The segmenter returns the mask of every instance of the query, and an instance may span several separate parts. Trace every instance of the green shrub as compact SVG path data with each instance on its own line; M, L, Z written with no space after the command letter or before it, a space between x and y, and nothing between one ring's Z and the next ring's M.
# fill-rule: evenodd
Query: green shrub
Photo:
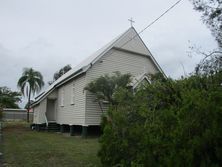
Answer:
M3 109L0 105L0 122L2 120L3 114Z
M103 117L103 134L100 140L101 146L99 153L101 161L104 166L185 166L222 166L222 85L222 72L211 75L193 75L187 78L175 81L170 79L161 79L157 78L150 84L140 89L134 94L127 89L122 88L118 90L114 97L118 104L110 107L107 117Z

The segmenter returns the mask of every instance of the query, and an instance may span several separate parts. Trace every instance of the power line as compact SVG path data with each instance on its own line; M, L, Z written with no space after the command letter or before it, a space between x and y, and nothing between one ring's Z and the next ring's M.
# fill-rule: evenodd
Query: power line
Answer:
M148 28L154 24L156 22L162 17L166 14L171 10L183 0L179 0L175 3L163 13L148 25L138 33L124 43L122 43L124 44L120 46L117 48L122 48L124 46L136 37L140 35L142 33ZM113 50L110 54L111 55L112 54L117 50ZM154 61L156 62L155 58ZM157 66L159 66L158 63Z
M121 48L127 44L129 42L142 33L148 28L151 26L166 14L171 10L183 0L179 0L175 3L163 13L153 21L149 24L143 29L140 31L139 32L139 33L134 36L129 40L127 41L122 45L119 47Z
M162 14L147 26L138 33L139 34L140 34L152 25L162 17L166 14L177 5L183 0L179 0L175 3Z

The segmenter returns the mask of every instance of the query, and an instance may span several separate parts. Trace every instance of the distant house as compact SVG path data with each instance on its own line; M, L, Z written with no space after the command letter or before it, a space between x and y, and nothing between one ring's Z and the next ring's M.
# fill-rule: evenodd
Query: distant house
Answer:
M85 90L84 87L90 82L104 74L111 74L116 71L123 73L130 73L139 81L147 74L154 74L158 72L164 73L134 28L132 27L89 57L84 61L62 76L51 85L42 93L38 96L32 105L34 113L33 123L37 125L45 124L48 125L52 122L59 124L62 130L64 125L70 125L70 131L73 131L75 125L81 126L83 131L87 131L87 127L100 125L100 121L102 112L97 102L95 102L95 98L93 94ZM104 103L104 108L108 107ZM137 84L135 80L133 81Z

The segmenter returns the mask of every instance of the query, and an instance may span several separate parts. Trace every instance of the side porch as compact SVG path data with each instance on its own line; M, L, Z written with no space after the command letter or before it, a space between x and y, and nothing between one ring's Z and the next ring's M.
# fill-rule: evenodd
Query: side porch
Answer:
M57 111L57 99L56 97L52 97L48 96L47 98L42 101L39 105L34 108L34 121L32 125L31 126L32 129L36 129L38 131L43 130L54 131L58 131L59 129L59 125L55 122L57 121L56 117Z

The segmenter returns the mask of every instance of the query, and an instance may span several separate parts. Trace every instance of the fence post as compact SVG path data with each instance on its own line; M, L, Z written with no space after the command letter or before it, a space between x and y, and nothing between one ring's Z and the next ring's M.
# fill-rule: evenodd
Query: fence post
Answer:
M0 105L0 147L2 147L2 141L3 143L2 139L3 141L2 130L3 126L2 125L2 119L3 113L3 109ZM2 156L3 158L3 154L1 151L0 154L0 167L2 164L2 158L3 160Z

